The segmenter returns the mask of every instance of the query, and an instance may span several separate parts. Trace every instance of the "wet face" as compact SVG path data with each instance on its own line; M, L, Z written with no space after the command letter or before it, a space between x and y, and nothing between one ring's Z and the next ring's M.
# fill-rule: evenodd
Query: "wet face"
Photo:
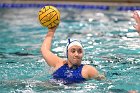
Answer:
M80 65L82 60L83 54L83 49L79 46L75 45L71 47L68 49L68 60L71 65Z

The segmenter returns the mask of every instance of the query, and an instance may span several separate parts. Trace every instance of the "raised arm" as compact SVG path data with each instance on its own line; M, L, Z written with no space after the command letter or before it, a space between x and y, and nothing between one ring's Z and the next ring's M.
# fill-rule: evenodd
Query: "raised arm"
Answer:
M135 25L134 26L137 31L139 34L140 36L140 17L137 11L136 10L133 14L133 18L134 18L137 24Z
M59 65L59 62L62 62L62 59L53 53L51 51L51 46L54 35L57 27L50 29L49 30L45 38L41 47L41 52L43 56L43 57L49 66L55 67L58 63Z

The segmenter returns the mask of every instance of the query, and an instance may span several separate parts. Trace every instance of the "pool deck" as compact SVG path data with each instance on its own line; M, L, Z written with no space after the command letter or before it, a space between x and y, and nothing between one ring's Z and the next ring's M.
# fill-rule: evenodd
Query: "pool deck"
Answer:
M20 3L25 4L31 4L29 3L36 4L49 4L47 3L52 4L74 4L89 5L101 5L116 6L133 6L131 5L136 6L140 6L140 0L133 0L135 1L128 0L126 0L130 2L124 2L124 0L116 2L108 2L109 0L106 1L106 3L104 0L100 0L100 1L104 1L104 2L100 2L97 0L94 1L96 2L92 2L92 0L87 0L87 2L84 1L86 0L80 0L82 1L78 0L70 0L72 1L66 0L68 1L60 0L55 1L53 0L49 0L51 1L45 0L47 1L43 0L1 0L0 4L1 3L5 3L9 4L13 3L16 4L14 3L18 4L22 4Z

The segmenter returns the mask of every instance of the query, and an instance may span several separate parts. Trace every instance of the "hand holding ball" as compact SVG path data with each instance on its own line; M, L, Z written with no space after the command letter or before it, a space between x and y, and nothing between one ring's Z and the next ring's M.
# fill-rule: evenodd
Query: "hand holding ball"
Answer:
M42 8L38 13L38 17L39 21L42 26L47 27L50 29L56 27L60 22L60 13L57 8L56 8L52 6L46 6Z

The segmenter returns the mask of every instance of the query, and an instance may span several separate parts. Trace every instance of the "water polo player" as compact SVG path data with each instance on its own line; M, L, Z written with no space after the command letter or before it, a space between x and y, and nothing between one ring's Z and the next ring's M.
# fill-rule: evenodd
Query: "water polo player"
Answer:
M81 64L83 56L84 53L82 44L78 41L77 40L71 41L69 38L66 48L66 53L67 59L65 60L59 57L53 53L51 51L51 46L54 35L57 27L56 27L49 29L49 30L45 38L41 47L41 52L44 58L48 65L54 68L54 73L52 75L54 80L60 81L65 84L79 83L82 82L86 81L86 80L94 78L94 79L101 80L105 78L104 75L100 75L98 71L94 67L89 65L85 65Z

